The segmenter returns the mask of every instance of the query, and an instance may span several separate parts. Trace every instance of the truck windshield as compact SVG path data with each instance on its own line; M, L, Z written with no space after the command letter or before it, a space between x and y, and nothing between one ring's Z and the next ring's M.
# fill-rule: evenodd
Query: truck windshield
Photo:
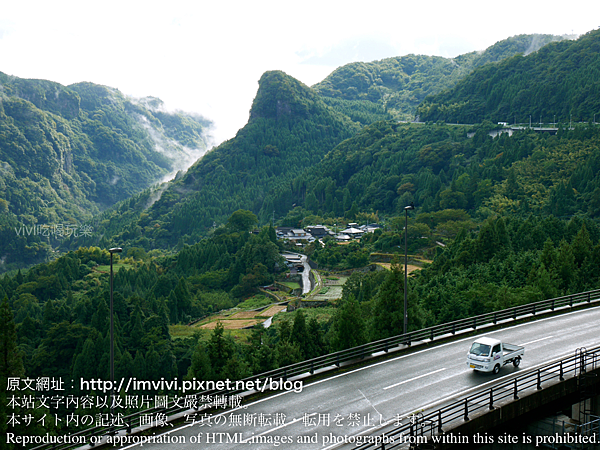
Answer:
M470 353L478 356L488 356L490 352L490 346L482 343L475 342L474 344L473 342L471 349L470 348Z

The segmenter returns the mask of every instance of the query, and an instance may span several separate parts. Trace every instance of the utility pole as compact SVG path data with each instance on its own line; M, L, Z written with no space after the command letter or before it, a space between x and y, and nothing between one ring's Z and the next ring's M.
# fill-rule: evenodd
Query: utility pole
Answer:
M109 249L110 257L110 368L111 390L111 405L110 409L111 413L111 424L114 419L114 376L114 319L113 294L113 253L122 253L122 248L117 247Z
M407 282L407 235L408 231L407 224L408 210L414 210L414 203L410 202L412 203L404 208L405 212L405 228L404 232L405 236L405 259L404 282L404 319L403 334L406 335L408 326L408 308L407 293L408 289Z

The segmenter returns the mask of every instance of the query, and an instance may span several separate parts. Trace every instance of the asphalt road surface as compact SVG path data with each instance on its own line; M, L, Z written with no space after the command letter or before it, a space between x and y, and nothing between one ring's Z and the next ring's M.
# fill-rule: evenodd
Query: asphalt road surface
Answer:
M339 445L347 437L362 434L366 436L377 434L399 418L405 418L418 411L478 390L501 379L509 379L522 371L557 358L573 355L577 348L584 347L590 348L600 344L600 307L560 315L481 334L525 347L525 355L519 368L508 365L503 367L498 375L479 373L470 370L466 364L466 354L474 337L469 337L431 347L304 385L301 393L287 391L253 402L242 408L203 418L201 410L195 417L189 416L188 423L177 428L166 427L156 430L155 439L162 439L163 443L123 446L124 448L163 449L275 449L319 449L350 448L354 445ZM183 441L175 444L163 442L169 440L179 439Z

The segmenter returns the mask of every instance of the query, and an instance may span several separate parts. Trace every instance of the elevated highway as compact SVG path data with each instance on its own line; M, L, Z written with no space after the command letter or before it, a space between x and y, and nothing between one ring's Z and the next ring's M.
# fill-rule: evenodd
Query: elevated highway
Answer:
M280 446L287 449L318 449L353 448L352 444L344 444L346 437L361 435L368 436L379 434L399 420L405 420L415 413L429 409L505 380L511 380L522 372L557 358L573 355L578 348L586 347L590 348L600 344L600 308L590 308L484 333L507 342L525 346L525 356L519 368L504 366L498 375L475 373L466 366L465 356L473 337L469 336L388 359L365 367L355 368L331 377L306 383L300 393L291 390L253 401L242 407L214 415L203 414L202 410L187 415L185 424L178 427L167 426L153 430L154 436L169 436L177 444L144 444L143 449L272 449ZM126 445L122 448L142 448L138 445Z

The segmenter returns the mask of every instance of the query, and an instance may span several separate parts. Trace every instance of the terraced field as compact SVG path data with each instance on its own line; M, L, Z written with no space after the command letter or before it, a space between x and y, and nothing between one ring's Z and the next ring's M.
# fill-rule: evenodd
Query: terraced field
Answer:
M311 297L311 300L318 301L329 301L338 299L342 297L342 290L347 278L346 276L331 275L333 276L322 277L323 284L321 290L317 293Z
M269 318L286 309L286 305L273 305L262 311L238 311L228 316L219 315L219 316L210 318L210 321L199 324L199 327L205 329L214 329L219 321L222 323L225 329L240 329L250 327L264 322Z

